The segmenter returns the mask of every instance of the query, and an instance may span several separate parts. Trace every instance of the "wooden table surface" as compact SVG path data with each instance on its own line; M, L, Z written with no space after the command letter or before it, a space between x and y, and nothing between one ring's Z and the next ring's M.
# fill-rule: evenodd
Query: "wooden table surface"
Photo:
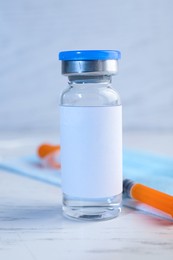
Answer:
M0 260L32 260L42 260L87 259L99 260L112 259L139 259L172 259L173 255L173 223L155 216L149 215L141 211L137 211L124 207L120 216L112 220L100 222L81 222L69 220L62 216L61 205L61 190L55 187L0 170ZM9 140L2 139L0 152L6 155L6 157L14 151L16 155L25 154L32 151L34 145L38 143L38 139L27 139L26 143L23 141L18 142L11 139L11 149L8 148Z

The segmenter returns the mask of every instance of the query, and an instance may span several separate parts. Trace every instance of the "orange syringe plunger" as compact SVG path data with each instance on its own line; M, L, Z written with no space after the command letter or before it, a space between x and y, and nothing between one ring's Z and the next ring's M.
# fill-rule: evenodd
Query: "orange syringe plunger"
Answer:
M61 152L60 151L60 145L53 145L47 144L43 144L39 146L37 152L38 156L42 159L44 165L47 166L51 167L52 168L60 169L61 167L59 162L57 162L57 153Z
M42 158L43 158L49 154L56 152L60 150L60 145L53 145L47 144L43 144L39 146L37 152L39 157Z
M173 218L173 196L167 194L154 189L141 184L135 183L131 181L126 179L123 183L124 191L131 197L139 201L162 211L172 216Z

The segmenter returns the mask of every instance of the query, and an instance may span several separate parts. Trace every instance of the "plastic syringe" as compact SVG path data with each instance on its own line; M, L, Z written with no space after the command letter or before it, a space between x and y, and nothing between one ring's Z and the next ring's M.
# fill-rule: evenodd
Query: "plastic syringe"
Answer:
M163 212L169 214L172 218L173 216L173 196L170 195L157 190L149 187L142 184L136 183L131 180L127 179L123 179L123 191L126 196L136 200L140 202L150 206ZM60 145L56 145L44 144L38 148L38 155L43 161L45 165L55 168L60 169L61 165L59 164L61 163L57 161L57 152L59 155L60 151Z

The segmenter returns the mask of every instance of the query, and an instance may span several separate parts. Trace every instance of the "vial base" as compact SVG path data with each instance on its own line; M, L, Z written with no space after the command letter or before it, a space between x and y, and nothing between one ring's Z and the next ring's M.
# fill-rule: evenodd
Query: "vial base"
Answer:
M64 216L70 218L78 220L98 221L111 219L116 217L120 214L121 210L121 208L122 194L107 198L95 199L84 199L74 198L65 194L63 194L63 212Z

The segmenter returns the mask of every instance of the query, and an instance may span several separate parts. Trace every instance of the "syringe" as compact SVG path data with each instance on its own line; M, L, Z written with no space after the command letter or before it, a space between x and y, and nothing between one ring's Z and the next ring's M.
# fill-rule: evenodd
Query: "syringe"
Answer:
M123 189L124 195L125 195L130 198L134 199L140 202L162 211L172 216L173 218L173 196L170 195L157 190L149 187L142 184L136 183L131 180L127 179L123 179ZM60 152L60 145L56 145L44 144L38 148L38 154L41 159L46 166L58 169L60 169L60 163L57 159Z

